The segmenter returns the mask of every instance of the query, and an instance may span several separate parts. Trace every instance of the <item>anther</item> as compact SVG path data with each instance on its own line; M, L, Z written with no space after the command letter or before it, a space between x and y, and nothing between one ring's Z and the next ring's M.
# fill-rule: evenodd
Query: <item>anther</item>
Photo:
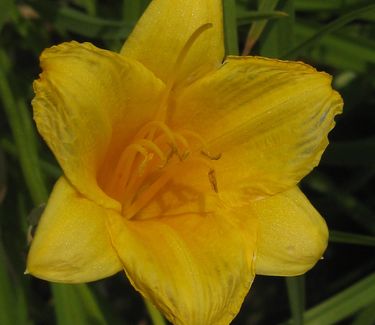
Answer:
M218 188L217 183L215 170L214 169L210 169L208 173L209 183L210 181L213 190L217 193L218 193Z
M186 151L182 153L181 157L181 161L183 161L187 159L189 157L190 153L189 151Z
M222 155L221 153L214 155L209 152L208 147L204 139L198 134L194 132L187 130L186 131L185 129L180 131L181 133L185 134L186 137L189 137L196 140L200 145L202 149L201 149L200 153L211 160L218 160L220 159Z
M166 157L164 164L163 164L159 167L162 168L166 167L169 162L172 158L178 151L176 147L172 144L169 143L170 149Z
M201 152L200 153L205 156L211 160L219 160L222 156L222 154L221 153L214 155L210 153L207 151L201 150Z

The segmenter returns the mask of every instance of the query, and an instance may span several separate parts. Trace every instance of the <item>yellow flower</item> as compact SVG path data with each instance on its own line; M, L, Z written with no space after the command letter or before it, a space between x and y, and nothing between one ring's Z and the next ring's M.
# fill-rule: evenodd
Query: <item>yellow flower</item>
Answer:
M310 269L322 255L327 243L327 229L324 221L297 187L297 183L315 166L328 143L327 135L334 125L334 116L342 110L342 98L330 87L332 77L300 62L287 62L256 57L227 57L223 64L222 12L220 0L154 0L138 23L119 54L100 49L88 43L65 43L45 50L41 56L42 75L34 84L36 96L33 102L34 116L38 129L60 163L65 175L56 184L40 222L28 256L27 269L34 276L51 281L73 283L92 281L109 276L123 269L134 287L144 296L149 299L175 324L228 324L238 312L256 274L273 275L298 275Z

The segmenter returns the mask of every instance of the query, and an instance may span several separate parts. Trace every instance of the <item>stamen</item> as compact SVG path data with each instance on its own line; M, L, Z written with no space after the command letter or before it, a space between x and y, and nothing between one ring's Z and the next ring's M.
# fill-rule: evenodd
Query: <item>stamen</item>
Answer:
M180 170L179 166L175 165L175 168L171 168L166 172L159 177L153 184L148 187L146 191L141 194L130 207L124 209L124 206L122 212L126 219L130 219L138 213L141 209L147 205L150 201L159 191L163 187L167 184L170 179Z
M218 193L218 188L217 183L216 174L214 169L210 169L208 173L208 177L212 187L215 192Z
M121 155L116 167L112 178L109 186L109 190L112 191L116 185L117 188L125 188L131 176L132 167L136 158L137 154L141 154L144 158L140 164L138 168L138 172L139 176L143 175L145 168L148 162L153 159L153 155L148 152L151 151L156 153L160 160L165 162L166 158L165 156L158 146L155 145L152 141L144 139L140 139L127 147L126 148Z
M112 178L109 185L109 190L112 191L116 187L122 187L126 186L127 181L131 173L131 168L135 159L135 158L138 153L142 155L147 160L148 152L142 146L137 143L134 143L126 147L126 148L121 155L116 167Z
M196 140L202 147L205 151L209 151L207 149L207 145L205 141L200 135L195 132L189 130L183 129L179 131L181 134L185 134L186 136Z
M189 148L189 145L187 140L181 135L177 133L176 135L175 133L175 137L185 148Z
M218 193L218 188L216 176L216 173L211 162L210 162L205 159L198 157L194 157L189 161L196 161L207 166L209 170L208 174L208 178L213 190L217 193Z
M161 161L165 161L166 159L165 155L164 154L157 145L153 142L149 140L143 139L140 140L136 142L143 146L147 148L152 151L158 155Z
M183 162L189 158L189 162L196 162L207 167L208 171L208 179L213 190L218 194L218 186L215 171L211 161L220 159L221 154L213 155L207 150L207 146L203 138L196 133L187 130L183 130L177 133L172 130L162 121L153 121L148 123L141 128L133 139L134 142L125 148L121 155L115 168L114 175L110 181L108 189L112 193L122 198L122 214L128 219L132 218L140 212L152 199L175 175L186 164ZM190 145L191 143L190 138L199 143L194 155ZM150 161L154 161L155 155L163 163L158 166ZM175 154L179 159L172 159ZM200 152L204 157L198 156Z
M131 198L129 197L123 205L122 210L122 214L128 219L132 218L142 209L147 205L150 201L177 173L183 165L176 163L171 166L153 183L142 193L133 201L133 200L136 195L136 191L131 191L135 194ZM208 174L208 178L214 192L218 194L218 187L217 183L216 174L211 163L205 159L198 157L192 157L190 161L196 161L207 166L209 170ZM137 183L137 188L142 181L144 181L139 179ZM127 193L131 192L127 188Z
M213 155L206 151L202 150L201 149L201 154L205 156L211 160L218 160L220 159L222 155L221 153L214 155Z
M168 106L167 104L170 97L170 93L174 86L178 75L180 71L184 61L193 45L200 36L207 30L213 27L213 23L206 23L197 28L192 34L186 42L180 52L175 62L171 71L174 71L166 82L166 87L164 95L161 101L160 107L155 119L163 121L165 120L165 116L167 112Z
M186 130L181 130L180 132L184 134L188 137L195 139L202 147L203 148L200 152L201 154L205 156L211 160L218 160L221 158L222 154L220 153L219 153L215 155L209 152L208 147L204 139L198 134L192 131Z
M148 123L137 133L137 134L135 138L138 139L142 139L144 138L151 139L155 138L155 131L159 129L169 140L170 141L175 144L175 137L171 130L170 129L164 122L160 121L152 121Z
M189 150L186 150L182 153L180 153L179 148L177 142L178 142L187 149L189 149L189 145L186 139L181 135L177 133L173 134L173 142L168 144L171 148L167 156L166 164L175 154L176 154L181 162L182 161L186 159L189 154ZM169 140L171 138L167 137L167 139L166 138L166 134L163 134L154 140L155 143L163 143L167 142L165 140Z
M139 166L138 169L138 177L134 177L125 183L126 188L125 189L123 196L124 197L123 208L124 209L129 206L132 201L137 193L137 188L141 185L143 181L147 176L146 169L148 162L153 159L153 154L148 154ZM159 156L160 160L164 162L161 166L162 167L166 165L168 161L168 157L166 157L159 147L153 142L145 139L142 139L137 142L152 150Z
M189 152L190 151L186 150L182 153L180 151L177 145L171 143L167 143L170 148L169 153L168 151L167 157L163 166L162 167L166 165L174 155L176 155L180 161L184 161L189 154ZM163 143L164 137L165 136L161 136L154 141Z

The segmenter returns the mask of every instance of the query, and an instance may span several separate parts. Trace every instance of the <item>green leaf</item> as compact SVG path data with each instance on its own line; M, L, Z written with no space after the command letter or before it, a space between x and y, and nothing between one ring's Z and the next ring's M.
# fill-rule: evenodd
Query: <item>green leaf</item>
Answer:
M42 172L47 176L53 179L53 180L57 180L62 174L62 170L58 166L47 161L42 159L39 159L39 164ZM5 153L11 156L16 159L18 159L18 154L16 146L10 141L8 139L4 138L0 140L0 148L4 150Z
M287 13L283 11L267 11L263 12L253 11L243 10L239 10L237 13L237 24L240 25L247 25L255 21L262 20L268 20L284 18L288 17Z
M375 246L375 236L371 236L356 234L345 232L340 231L336 231L332 230L334 231L330 231L329 238L330 241L336 243L341 243L357 245L371 246Z
M279 9L286 13L287 17L285 19L281 19L275 20L269 23L269 28L267 28L263 34L263 36L260 40L260 54L263 56L278 58L284 53L288 51L294 47L295 41L295 34L294 30L295 20L295 16L293 0L282 0L279 5Z
M305 307L305 275L293 277L285 277L287 288L288 296L293 322L294 325L303 325L303 315Z
M316 11L335 10L340 9L345 5L347 5L351 3L358 3L358 0L344 0L346 1L338 0L316 0L312 1L300 0L295 0L295 2L296 10L303 11Z
M149 301L145 299L144 300L145 304L149 314L152 321L153 325L166 325L166 322L164 318L155 306Z
M321 28L317 33L300 44L283 56L285 58L294 58L307 49L313 45L326 35L335 31L341 28L352 21L360 17L365 13L367 13L372 10L375 10L375 5L368 5L352 11L342 16L330 23Z
M248 33L242 55L248 55L256 42L259 38L267 24L267 20L260 20L262 21L257 21L253 23ZM261 0L259 5L258 12L263 12L272 11L276 6L278 2L278 0Z
M12 91L5 73L0 65L0 93L7 119L12 131L18 154L23 175L32 199L35 205L39 205L47 200L47 190L42 173L36 146L35 134L31 125L32 123L30 114L25 110L26 106L24 102L20 104L21 99L16 100L13 95ZM61 285L52 285L56 308L56 314L59 325L82 324L94 324L90 322L82 323L77 323L70 320L88 320L92 318L100 324L105 324L101 321L104 319L96 304L95 299L89 290L84 284L76 287ZM6 55L1 50L0 54Z
M0 234L0 306L0 324L17 324L23 325L32 323L28 321L28 313L24 290L20 282L15 277L16 275L11 273L9 267L8 259L2 242L1 233Z
M105 320L93 295L87 286L82 284L72 285L52 284L52 291L54 296L57 319L57 324L60 325L83 324L91 324L96 325L107 324L106 320Z
M371 325L375 324L375 311L374 313L375 307L375 300L374 303L370 305L360 312L359 312L357 316L351 324L352 325Z
M224 23L224 32L226 52L227 55L238 55L239 53L238 45L237 24L236 5L235 0L223 0Z
M122 8L123 8L123 21L130 23L134 26L144 11L148 4L148 1L140 0L136 1L128 0L124 0Z
M33 168L38 165L37 154L35 151L35 140L33 140L34 134L29 134L30 129L27 125L26 121L27 117L27 112L24 110L25 106L20 106L18 101L15 100L10 86L4 70L0 67L0 93L5 113L12 132L13 137L18 151L22 170L33 201L39 204L45 201L47 197L47 191L45 187L43 177L38 168Z
M321 64L337 68L359 72L367 72L369 64L375 64L375 58L374 54L375 48L375 42L358 35L352 36L342 32L337 32L334 34L328 34L317 43L309 52L304 54ZM296 23L296 27L295 30L297 41L302 42L316 34L319 27L301 21Z
M296 11L307 12L312 12L320 14L323 12L340 12L346 10L349 8L353 8L357 7L362 3L357 0L328 0L330 1L324 0L316 0L312 1L300 0L294 0L296 9ZM375 12L368 12L361 15L361 19L370 21L375 22ZM369 3L372 1L362 1L362 2Z
M313 190L321 193L328 197L331 201L335 202L337 208L341 215L343 213L346 215L363 228L363 229L371 232L371 234L375 234L375 219L374 217L375 213L371 207L363 203L354 196L342 190L342 188L335 185L328 177L316 171L304 179L302 182Z
M125 39L129 34L133 25L131 23L111 20L91 16L74 9L66 7L63 7L58 9L55 25L60 31L64 32L66 31L73 32L79 35L92 38L115 39Z
M85 8L86 12L91 16L95 16L97 11L97 7L96 0L75 0L75 4L76 3L82 7Z
M1 204L5 196L6 192L6 166L5 157L2 150L0 148L0 204Z
M1 0L0 5L0 32L1 32L3 25L7 22L12 20L16 20L18 16L18 12L15 1L13 0Z
M308 310L304 313L304 321L305 325L335 324L343 320L357 312L363 308L372 304L375 300L375 273L373 273L353 285L312 308ZM294 324L292 320L288 320L287 324Z

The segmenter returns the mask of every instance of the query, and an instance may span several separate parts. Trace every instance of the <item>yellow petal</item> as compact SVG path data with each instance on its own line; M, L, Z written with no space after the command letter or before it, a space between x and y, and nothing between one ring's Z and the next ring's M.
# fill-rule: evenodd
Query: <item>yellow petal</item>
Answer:
M92 281L107 277L121 270L122 266L112 245L106 227L106 213L104 209L79 195L63 176L55 186L39 224L31 246L27 261L27 272L39 278L54 282L75 283Z
M258 247L256 263L256 273L266 275L289 276L293 276L301 274L312 268L315 264L322 256L326 248L328 239L328 230L324 220L298 188L294 187L292 189L271 197L261 200L252 203L253 210L258 218L259 226L259 230L257 247Z
M152 301L166 316L174 324L203 324L208 325L229 324L238 312L245 296L249 289L254 277L253 266L253 257L255 253L256 229L256 220L250 216L248 208L232 209L219 204L215 211L203 213L183 213L176 216L169 216L144 220L129 221L116 215L112 216L108 225L113 243L124 265L125 272L136 289L144 296ZM242 224L239 219L246 218L247 222Z
M238 58L229 58L219 70L194 83L178 98L176 110L170 115L170 124L177 128L189 129L198 133L207 141L209 152L222 153L222 157L215 164L218 186L222 188L241 187L256 198L280 192L297 184L319 161L322 153L328 144L327 135L334 125L334 116L342 111L342 99L331 87L331 77L314 69L306 64L295 62L287 62L255 57Z
M70 182L82 193L87 197L99 203L108 207L119 209L119 204L105 195L97 185L96 174L115 136L117 144L130 137L139 126L152 118L156 109L160 92L164 86L161 81L157 79L146 69L141 64L111 52L99 49L88 43L80 44L76 42L69 42L45 50L41 56L41 65L43 72L34 84L36 95L33 101L34 116L38 129L54 153Z
M142 63L159 77L166 82L172 79L179 81L191 82L206 73L217 68L221 64L224 53L222 14L221 0L210 0L206 1L196 0L187 1L183 0L153 0L122 48L121 54L135 59ZM198 28L207 23L211 23L212 27L201 34L191 47L181 65L176 67L175 62L192 35Z

